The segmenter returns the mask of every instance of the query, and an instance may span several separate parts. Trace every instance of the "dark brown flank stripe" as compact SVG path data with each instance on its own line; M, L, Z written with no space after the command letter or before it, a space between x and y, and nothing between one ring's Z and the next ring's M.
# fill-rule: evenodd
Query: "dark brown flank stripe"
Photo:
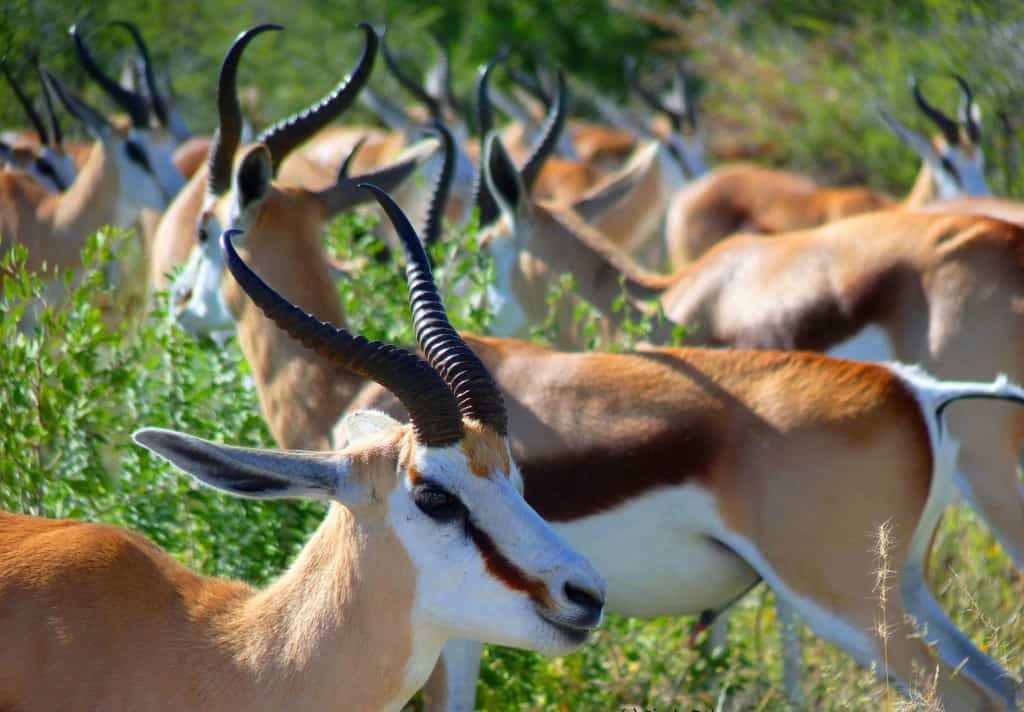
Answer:
M467 520L466 528L475 545L481 553L487 569L490 574L512 589L526 593L536 603L543 606L550 606L552 601L547 585L542 581L529 576L502 554L488 534Z
M899 302L898 297L901 289L912 283L910 269L902 265L895 265L886 270L869 276L860 283L847 288L840 294L829 292L816 302L809 303L799 311L780 314L779 322L760 324L757 328L738 333L718 344L747 349L766 349L824 351L850 338L866 325L884 323L887 315Z
M551 522L567 522L605 511L660 487L678 486L689 480L706 481L721 455L724 437L711 418L694 420L654 432L646 439L639 438L630 443L596 443L588 450L562 453L543 459L529 457L529 453L518 454L517 461L525 482L525 499L543 518Z

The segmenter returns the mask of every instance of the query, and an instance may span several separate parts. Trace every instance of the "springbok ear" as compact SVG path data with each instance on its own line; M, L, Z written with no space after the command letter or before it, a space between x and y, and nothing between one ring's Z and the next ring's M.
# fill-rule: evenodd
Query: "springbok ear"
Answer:
M923 161L936 168L938 163L938 159L934 148L929 140L900 122L883 110L878 112L886 126L902 141L914 150Z
M487 138L483 160L483 170L487 186L502 212L515 224L528 208L529 202L521 176L505 150L497 134L492 131Z
M385 413L374 410L361 410L346 415L340 425L340 432L345 443L349 445L371 437L381 432L401 427L401 423Z
M179 432L157 428L146 428L135 432L133 438L136 443L150 450L204 484L235 496L260 499L293 498L336 499L347 504L354 504L365 499L365 491L351 475L351 462L334 453L255 449L219 444Z
M572 208L586 223L592 223L598 220L605 212L634 190L646 176L651 167L651 163L656 155L656 144L649 147L649 158L645 161L639 161L627 166L611 177L592 189L572 204Z
M236 169L233 178L235 199L239 208L239 214L245 214L259 204L268 194L273 174L271 158L268 148L263 144L258 144L248 150Z

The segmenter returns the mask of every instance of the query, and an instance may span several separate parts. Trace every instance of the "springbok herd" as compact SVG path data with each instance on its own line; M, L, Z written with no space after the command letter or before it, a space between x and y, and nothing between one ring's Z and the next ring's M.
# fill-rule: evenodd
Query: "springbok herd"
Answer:
M83 68L122 113L108 117L41 67L41 109L32 103L25 68L5 63L2 69L33 127L1 134L0 235L28 248L29 266L76 267L86 236L105 225L142 226L151 291L169 290L173 319L193 334L237 334L279 451L231 447L169 430L143 428L133 439L205 484L244 498L325 498L330 512L289 569L265 590L195 574L138 534L110 526L0 512L0 710L158 710L399 709L424 685L428 709L472 710L482 641L564 655L586 641L607 610L629 616L699 615L719 631L728 608L761 580L772 588L783 623L786 695L802 705L797 620L907 691L916 670L933 670L945 710L1016 709L1016 680L952 623L929 590L928 558L939 517L958 495L975 508L1019 569L1024 568L1024 492L1016 471L1024 426L1024 297L1024 205L991 197L985 180L978 109L967 81L955 75L963 97L957 120L930 104L915 82L912 97L940 133L928 139L887 113L883 121L922 160L918 179L903 200L862 187L828 188L798 174L738 162L707 169L696 111L683 81L666 99L633 70L630 81L651 112L627 108L558 72L542 79L521 74L497 58L478 73L472 138L443 66L426 89L369 25L362 24L363 50L350 74L320 102L248 140L235 77L252 40L279 26L259 25L238 35L220 66L213 137L193 137L153 66L139 28L122 21L111 25L139 57L123 84L91 52L81 27L70 35ZM350 332L322 236L325 222L364 203L383 210L391 226L384 238L403 253L418 354ZM449 322L423 245L442 239L442 224L474 221L496 272L485 296L493 334L458 334ZM649 346L623 353L587 353L571 304L556 314L558 351L519 339L549 316L546 296L564 272L572 274L578 295L601 310L607 338L623 336L622 298L655 318ZM879 617L871 533L888 522L894 593ZM378 54L415 101L411 109L367 86ZM336 123L357 98L380 116L387 129ZM603 117L603 123L569 117L569 86ZM59 106L91 133L91 145L63 138ZM688 348L657 348L678 324L689 328ZM514 90L490 86L496 71L507 71ZM497 129L495 105L510 119Z

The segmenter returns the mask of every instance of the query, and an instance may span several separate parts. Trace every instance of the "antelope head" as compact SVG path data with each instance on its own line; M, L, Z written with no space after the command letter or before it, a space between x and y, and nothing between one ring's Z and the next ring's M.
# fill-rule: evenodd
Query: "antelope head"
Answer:
M147 204L146 206L161 212L186 182L172 160L173 147L166 145L166 141L161 140L159 145L155 147L152 137L149 105L143 95L126 89L104 72L89 49L77 25L71 27L70 32L79 58L86 72L117 105L128 114L131 125L125 143L126 157L146 169L155 178L161 197L155 204Z
M281 28L274 25L260 25L240 34L228 51L221 68L218 91L219 126L210 147L206 196L196 229L197 242L182 273L172 286L172 315L185 330L214 336L233 330L240 302L233 281L225 280L222 253L212 237L228 229L243 229L237 245L253 254L281 255L289 251L281 246L302 241L319 241L324 221L369 199L369 194L357 188L359 180L373 180L391 189L401 183L437 145L430 141L413 147L393 164L365 176L350 179L344 169L334 185L319 191L279 186L273 177L288 153L344 111L353 102L370 75L377 49L377 36L369 25L361 24L366 37L363 52L352 74L315 106L268 129L259 138L259 142L240 151L242 116L236 89L237 68L245 47L260 33ZM275 262L257 264L258 269L286 269L279 256ZM236 166L231 167L236 153L240 155Z
M962 91L959 121L952 119L927 101L922 92L917 78L912 81L912 93L919 110L937 126L941 132L930 140L909 128L885 112L881 112L882 119L893 133L916 152L924 163L931 169L938 191L938 198L951 198L964 195L983 196L991 194L984 175L984 156L981 145L980 110L975 102L969 85L960 75L953 75Z
M677 64L675 75L675 84L672 94L665 100L657 93L645 86L638 73L636 63L631 57L626 60L627 84L653 112L662 114L668 118L671 131L667 138L660 139L668 153L672 157L685 178L695 180L707 173L703 134L698 122L695 100L691 91L691 83L682 66Z
M52 74L44 69L42 73L44 81L59 99L69 113L81 122L92 136L99 142L110 159L116 162L118 170L118 223L125 224L131 221L141 208L161 210L167 205L167 195L161 188L153 170L152 161L145 135L138 132L133 128L123 128L113 124L101 113L89 105Z
M20 151L18 146L11 147L9 159L19 168L26 171L50 192L63 192L74 181L77 171L73 158L64 151L62 131L52 105L51 97L47 85L43 81L43 92L44 104L49 117L49 130L36 111L31 100L13 75L5 57L0 63L0 68L38 136L39 142L39 150Z
M137 25L124 21L113 21L110 25L128 32L137 50L136 61L132 62L133 70L132 74L134 90L145 98L151 119L149 134L157 173L165 177L168 187L173 188L175 180L180 180L180 185L173 190L175 194L184 186L184 181L174 162L174 151L191 136L181 115L167 93L159 86L147 43Z
M312 317L279 295L248 267L232 246L233 229L221 237L222 259L242 289L264 314L297 340L342 367L376 381L396 395L411 415L405 426L380 413L361 411L344 421L350 445L342 451L319 453L281 452L235 448L168 431L145 430L136 439L207 484L244 497L311 497L331 500L348 509L369 535L394 534L412 566L395 574L415 577L415 595L411 613L414 629L431 631L438 642L451 637L468 637L560 655L581 644L600 621L606 586L594 569L548 526L521 497L522 479L509 451L506 413L499 389L481 362L451 326L436 291L423 248L405 216L382 190L369 186L393 222L410 257L407 269L414 323L427 360L398 347L366 339Z

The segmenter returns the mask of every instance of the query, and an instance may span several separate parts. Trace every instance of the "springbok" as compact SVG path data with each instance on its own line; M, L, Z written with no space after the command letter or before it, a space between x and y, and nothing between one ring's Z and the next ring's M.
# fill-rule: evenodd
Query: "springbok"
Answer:
M44 104L49 117L50 129L45 125L29 98L13 75L5 57L0 62L0 68L36 133L37 143L26 144L17 137L9 145L8 149L11 153L9 160L11 164L31 175L50 193L62 192L72 184L78 169L71 155L64 151L63 136L46 84L42 81Z
M846 362L809 354L674 349L623 354L565 354L516 340L465 335L504 392L515 434L510 443L522 469L528 502L590 555L609 582L609 611L640 616L719 613L763 577L782 601L804 615L813 629L866 665L879 660L870 533L887 519L898 533L894 559L902 584L898 609L890 610L889 673L906 686L914 664L933 669L926 642L937 642L941 660L940 690L949 709L1009 705L1013 692L1003 670L977 650L943 615L925 585L928 551L937 518L950 494L955 446L945 428L942 404L961 397L1021 398L1019 388L1003 385L938 384L913 369ZM364 382L358 373L343 370L272 328L216 263L209 264L223 279L193 286L190 302L181 306L179 322L193 331L235 329L251 367L264 413L280 446L326 448L347 438L341 414L367 404L400 416L400 406L373 387L355 396ZM249 234L243 248L249 262L278 281L285 293L303 308L343 323L344 314L317 234ZM430 687L432 709L472 709L479 649L471 643L450 645ZM414 289L429 282L429 270L412 227L396 218L409 258L407 274ZM425 300L414 312L423 317L417 333L426 354L437 352L429 340L444 331L447 319ZM220 323L194 318L187 313L217 303ZM928 635L919 638L903 617L907 611L928 625ZM798 667L787 668L787 689L799 700ZM966 659L961 675L950 677L949 670ZM629 556L640 549L651 556Z
M884 211L838 221L814 229L762 238L741 234L721 242L701 258L671 275L656 275L639 268L604 237L571 212L527 200L518 174L496 139L492 139L484 169L504 216L480 241L495 258L495 323L505 337L525 334L528 325L544 319L550 307L544 298L559 273L573 274L578 294L605 313L610 334L616 333L623 315L612 308L623 287L637 298L658 298L669 325L658 323L651 340L662 343L673 324L690 328L689 343L720 347L816 350L851 358L879 361L893 359L918 364L939 378L956 380L987 379L1003 372L1019 383L1024 380L1024 273L1018 256L1024 253L1024 228L986 217ZM1014 409L990 411L987 417L964 406L950 422L960 444L960 489L979 511L1017 567L1024 570L1024 493L1017 481L1017 454L1024 442L1024 412ZM560 314L558 343L574 349L583 346L570 316ZM991 343L991 348L978 350L977 343Z
M207 165L196 172L163 216L154 241L149 270L149 283L154 290L167 287L166 274L184 263L186 271L194 268L195 261L187 262L198 242L200 249L211 249L211 258L216 259L216 246L205 239L229 226L249 226L262 220L272 229L280 229L284 225L274 225L278 214L295 211L308 216L317 230L332 216L367 200L367 193L354 189L359 180L368 180L390 190L396 188L433 150L432 142L420 142L398 156L391 164L374 166L375 170L359 179L350 178L345 172L358 158L363 146L356 142L357 152L353 160L344 162L344 170L334 172L331 182L325 183L323 177L310 178L312 185L296 182L308 160L300 156L297 163L290 162L297 148L349 107L371 73L379 40L370 26L363 24L365 47L353 73L317 104L265 130L257 139L270 151L270 166L254 160L244 164L252 171L270 170L269 175L277 177L273 199L250 193L247 181L257 178L254 173L238 177L244 182L237 186L232 183L232 166L241 141L242 116L236 88L237 69L245 47L259 32L280 29L277 25L261 25L239 35L225 56L220 73L217 98L219 127L210 145ZM178 294L178 299L187 299L187 295Z
M962 195L985 196L990 194L983 172L984 158L980 143L979 112L969 86L961 76L953 75L964 93L959 124L925 100L916 79L913 84L913 95L919 109L940 128L941 134L930 141L884 112L882 118L891 131L919 155L922 165L911 191L902 201L863 187L825 188L798 174L746 164L734 164L721 167L679 192L668 209L666 236L670 260L675 267L692 261L720 240L736 232L771 234L812 227L840 218L881 209L917 209L935 198L946 199Z
M29 268L38 269L44 262L53 266L68 267L77 265L81 249L88 235L105 225L131 226L141 207L164 208L165 196L153 172L145 134L134 131L122 131L85 103L53 75L44 71L43 76L68 111L84 124L96 140L88 159L81 167L73 183L62 193L52 195L27 174L12 172L0 173L0 233L8 241L25 245L29 251Z
M405 426L379 413L353 414L346 422L352 438L348 448L332 452L275 451L227 446L170 430L151 428L136 431L134 440L208 486L238 496L253 498L310 498L330 501L327 517L287 571L263 592L241 582L197 576L140 535L112 526L0 513L0 617L9 643L0 654L0 699L20 710L88 709L205 710L332 709L341 701L354 709L398 710L426 680L447 638L468 637L556 654L568 653L584 642L601 619L605 585L599 575L523 501L519 472L509 454L506 412L489 373L453 329L438 336L434 345L448 356L441 368L393 345L368 340L319 322L282 299L239 259L227 233L221 240L228 268L273 320L342 369L351 369L386 386L408 407L412 421ZM423 302L423 287L409 295L414 305Z

